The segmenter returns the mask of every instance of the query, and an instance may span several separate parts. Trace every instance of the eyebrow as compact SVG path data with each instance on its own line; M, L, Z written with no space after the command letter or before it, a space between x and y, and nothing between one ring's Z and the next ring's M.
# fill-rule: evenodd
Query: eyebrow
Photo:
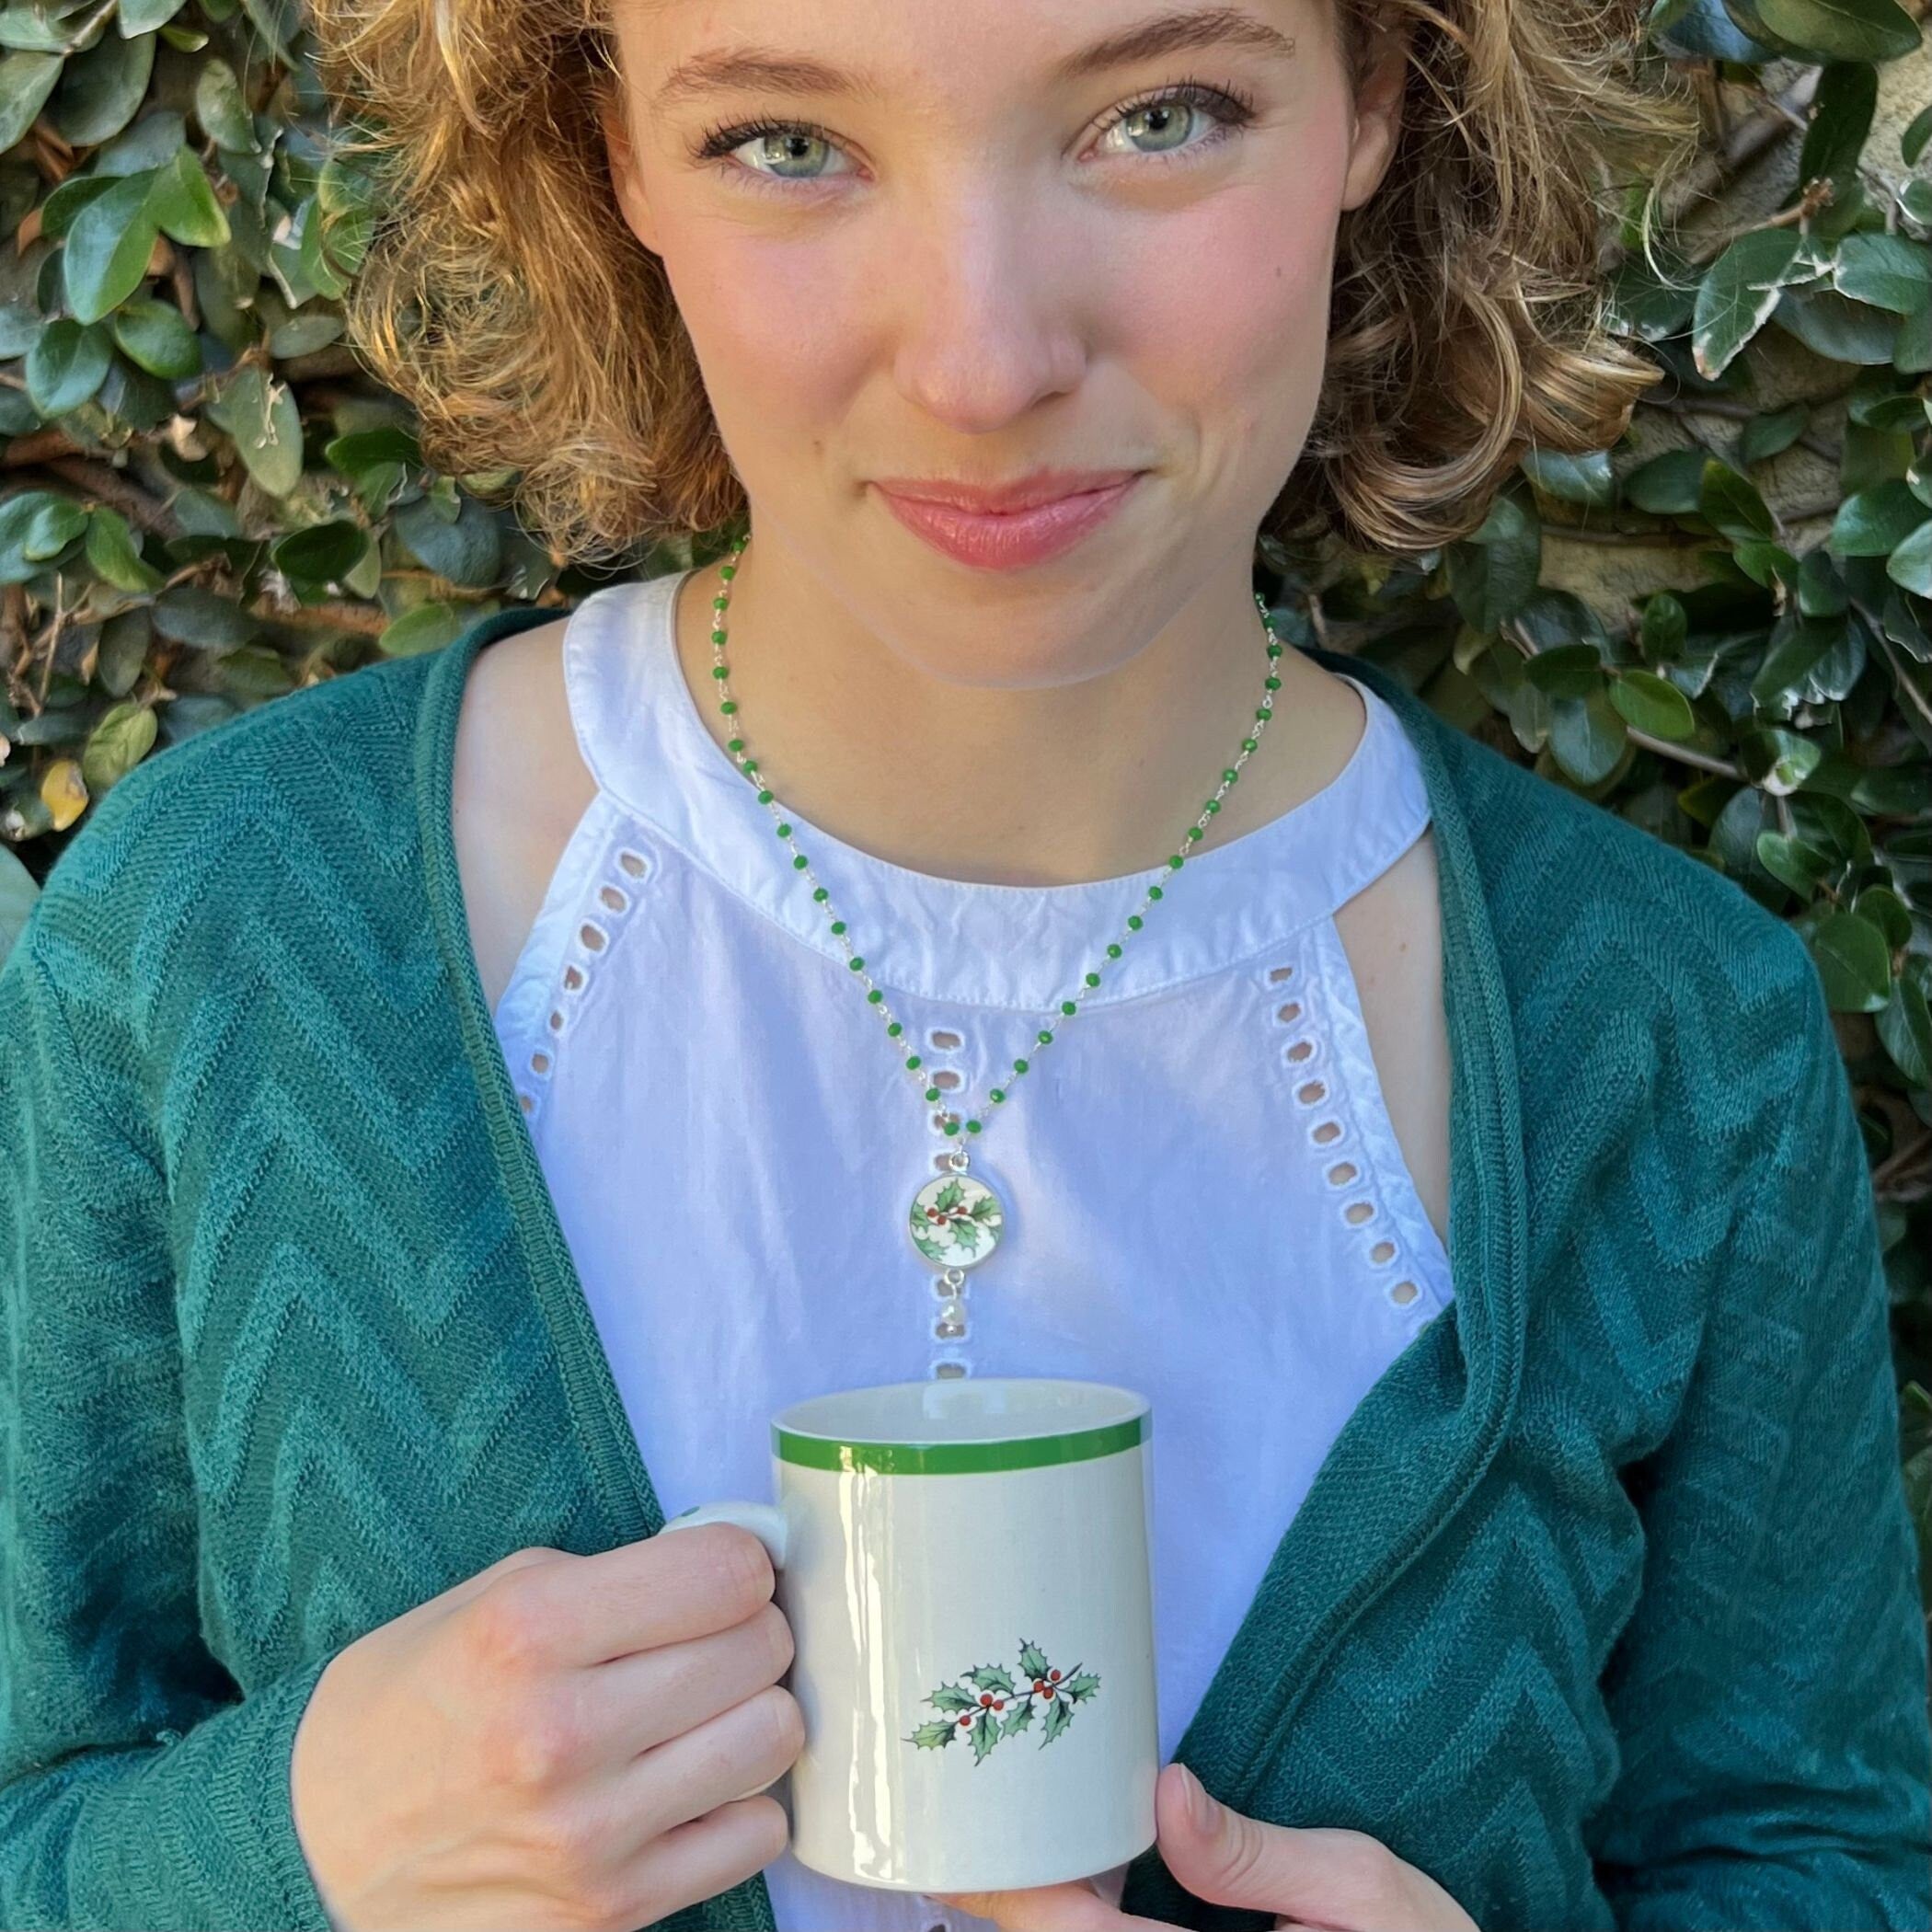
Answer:
M1295 42L1279 29L1239 7L1220 6L1200 9L1164 12L1112 33L1060 60L1049 72L1049 80L1062 86L1117 67L1180 52L1210 48L1233 49L1265 56L1292 57ZM697 54L679 63L660 86L653 99L658 107L730 88L754 88L777 94L881 98L887 91L870 75L852 74L809 58L748 46Z

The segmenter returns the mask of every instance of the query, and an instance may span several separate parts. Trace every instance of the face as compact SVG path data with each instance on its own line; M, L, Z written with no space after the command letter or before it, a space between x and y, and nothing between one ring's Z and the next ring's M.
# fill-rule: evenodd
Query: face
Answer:
M621 86L604 111L613 179L627 224L663 264L695 348L722 441L750 499L752 552L812 581L814 596L940 679L1020 686L1092 675L1206 603L1246 602L1254 533L1302 449L1322 378L1337 217L1374 190L1393 146L1401 50L1386 36L1369 46L1361 92L1351 95L1326 0L614 0ZM1048 470L1124 480L1029 516L950 518L905 501L921 489L1014 484Z

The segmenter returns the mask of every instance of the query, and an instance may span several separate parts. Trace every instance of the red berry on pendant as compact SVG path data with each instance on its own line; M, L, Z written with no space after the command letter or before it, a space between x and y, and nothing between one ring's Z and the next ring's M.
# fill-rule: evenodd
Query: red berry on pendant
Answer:
M961 1728L969 1727L973 1719L971 1712L960 1715L959 1723Z
M994 1701L992 1693L982 1693L980 1700L982 1707L990 1708Z
M1060 1680L1062 1673L1057 1668L1050 1671L1049 1675L1052 1680L1056 1683Z
M1004 1710L1005 1706L1005 1699L995 1699L991 1707L995 1712Z
M1034 1691L1041 1694L1044 1694L1047 1688L1046 1682L1042 1679L1036 1679L1033 1685Z

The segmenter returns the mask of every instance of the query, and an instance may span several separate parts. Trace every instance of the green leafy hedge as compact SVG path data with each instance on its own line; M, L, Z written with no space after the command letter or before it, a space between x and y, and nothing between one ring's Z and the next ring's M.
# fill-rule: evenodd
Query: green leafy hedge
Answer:
M1892 1280L1910 1479L1923 1526L1932 1505L1932 177L1915 174L1932 132L1932 108L1899 123L1899 88L1932 94L1916 20L1886 0L1664 0L1649 17L1649 55L1694 71L1712 102L1710 175L1686 217L1640 247L1636 188L1604 256L1613 322L1666 372L1616 450L1527 458L1471 538L1415 560L1300 556L1264 543L1259 577L1284 627L1388 663L1457 724L1723 871L1803 934L1828 990L1861 1105ZM338 301L357 271L374 221L368 184L331 152L331 128L298 17L278 0L6 0L0 7L0 210L16 246L0 251L0 948L87 806L143 758L247 708L385 655L438 650L477 615L512 601L568 604L604 580L553 556L493 504L511 477L440 476L423 466L406 410L370 383L340 342ZM720 532L630 558L649 572L715 555Z

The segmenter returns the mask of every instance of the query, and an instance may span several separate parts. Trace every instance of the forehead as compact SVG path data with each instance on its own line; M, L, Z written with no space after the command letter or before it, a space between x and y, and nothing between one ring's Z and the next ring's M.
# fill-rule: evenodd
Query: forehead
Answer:
M1302 0L1060 0L1016 6L1013 0L788 0L781 11L759 0L620 0L618 23L650 102L661 109L745 90L799 96L902 98L937 79L950 86L968 75L1000 87L1035 85L1052 91L1136 63L1191 53L1249 64L1292 57Z

